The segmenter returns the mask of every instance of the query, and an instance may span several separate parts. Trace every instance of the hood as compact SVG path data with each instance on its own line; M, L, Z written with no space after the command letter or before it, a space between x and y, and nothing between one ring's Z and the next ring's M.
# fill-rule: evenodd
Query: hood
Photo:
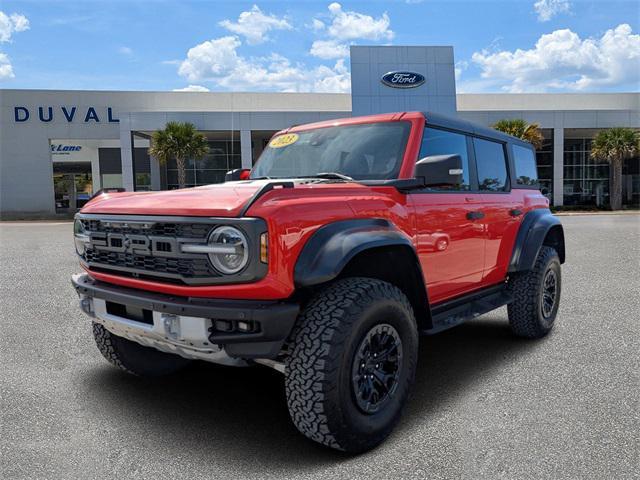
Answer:
M178 190L155 192L137 192L105 193L88 202L82 209L82 213L99 214L161 215L237 217L243 208L263 185L270 182L266 181L258 181L217 184Z

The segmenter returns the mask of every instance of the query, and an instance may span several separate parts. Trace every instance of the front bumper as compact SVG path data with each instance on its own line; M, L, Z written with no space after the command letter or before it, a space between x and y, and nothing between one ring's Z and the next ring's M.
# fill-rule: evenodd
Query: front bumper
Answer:
M298 304L278 301L228 300L179 297L127 288L94 280L87 274L72 275L72 283L80 297L82 310L113 333L130 339L142 344L188 357L224 363L225 355L231 359L276 358L298 315L299 308Z

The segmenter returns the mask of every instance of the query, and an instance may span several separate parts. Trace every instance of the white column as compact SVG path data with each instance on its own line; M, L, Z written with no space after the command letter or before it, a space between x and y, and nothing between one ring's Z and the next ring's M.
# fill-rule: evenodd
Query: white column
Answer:
M554 154L553 155L553 206L562 206L563 202L564 182L563 183L564 163L564 128L560 127L556 127L553 131L554 144L553 147Z
M251 130L240 130L241 164L242 169L252 169L252 158L251 135Z
M99 150L97 147L95 150L95 154L91 160L92 189L92 193L94 194L101 189L101 180L99 164Z
M129 127L129 120L125 117L120 118L120 142L121 160L122 180L123 188L127 191L134 191L133 149L131 131Z
M157 191L161 189L161 182L160 165L158 161L154 156L150 156L150 168L151 190Z

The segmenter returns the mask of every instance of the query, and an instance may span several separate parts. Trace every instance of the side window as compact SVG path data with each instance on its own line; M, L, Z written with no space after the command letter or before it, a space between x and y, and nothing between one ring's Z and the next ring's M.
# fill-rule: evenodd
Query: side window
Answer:
M478 177L479 190L488 191L504 191L507 184L507 170L504 144L477 138L473 138Z
M531 149L517 145L513 145L514 162L516 182L518 185L529 186L537 186L538 182L537 167L534 151Z
M470 190L469 164L466 139L465 135L438 129L427 127L424 133L422 144L419 156L420 159L428 156L439 155L455 154L459 155L462 161L463 173L463 178L462 183L457 186L454 190Z

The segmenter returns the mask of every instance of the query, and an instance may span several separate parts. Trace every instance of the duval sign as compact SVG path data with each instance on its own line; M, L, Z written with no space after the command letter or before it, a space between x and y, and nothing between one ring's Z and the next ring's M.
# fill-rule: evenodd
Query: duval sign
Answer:
M47 123L54 121L54 118L61 118L68 123L76 121L87 123L118 123L119 119L114 117L113 111L112 107L98 108L92 106L80 108L76 106L62 106L58 107L48 106L40 106L31 108L24 106L14 106L14 119L16 123L22 123L26 122L31 118L39 120L40 122Z
M398 88L415 88L425 83L425 77L421 74L415 72L405 71L393 71L387 73L381 77L381 82L389 87Z

